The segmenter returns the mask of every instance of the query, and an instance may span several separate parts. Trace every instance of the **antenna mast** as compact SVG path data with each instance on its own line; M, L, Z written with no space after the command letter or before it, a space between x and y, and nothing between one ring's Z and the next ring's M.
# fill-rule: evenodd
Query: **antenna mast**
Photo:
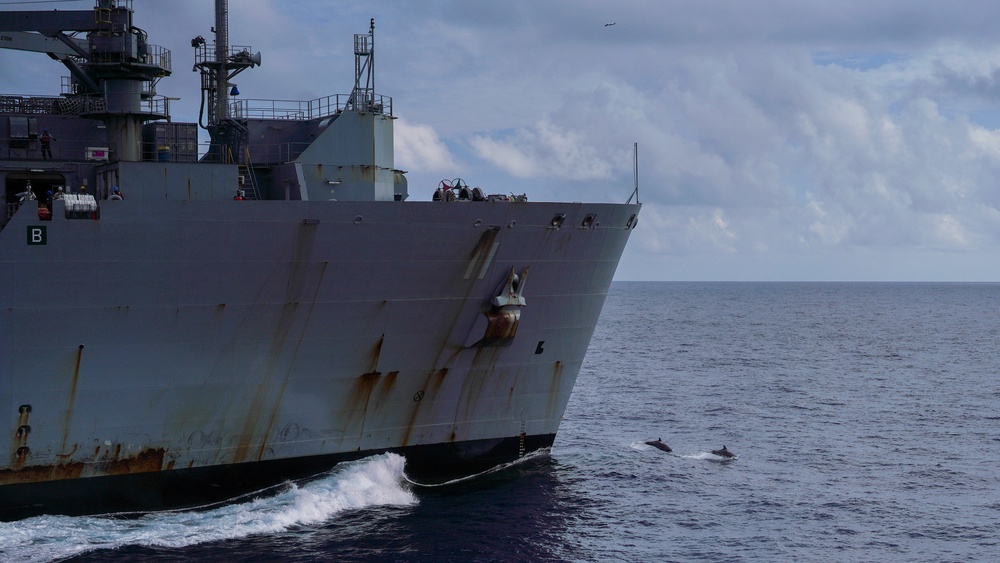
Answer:
M634 145L634 190L628 199L627 203L631 203L633 196L635 199L637 204L639 203L638 192L639 185L638 184L638 154L637 141Z
M214 45L210 45L202 35L191 40L191 46L196 49L194 70L201 72L203 93L199 124L210 133L213 145L206 158L216 161L229 162L232 155L239 155L246 127L235 119L230 104L230 96L238 94L230 80L244 70L261 64L261 56L259 52L252 54L249 46L229 46L228 0L215 0L215 25L212 30L216 37ZM203 121L204 113L207 108L207 120Z
M216 99L214 117L216 122L229 119L230 115L228 102L229 98L228 90L229 82L227 63L229 47L228 12L228 0L216 0L215 29L216 40L215 61L217 70L216 77Z
M375 24L373 17L370 21L370 29L368 34L354 34L354 47L356 68L355 85L347 104L348 107L357 111L368 111L372 109L375 102L374 43L374 30ZM364 77L364 85L361 84Z

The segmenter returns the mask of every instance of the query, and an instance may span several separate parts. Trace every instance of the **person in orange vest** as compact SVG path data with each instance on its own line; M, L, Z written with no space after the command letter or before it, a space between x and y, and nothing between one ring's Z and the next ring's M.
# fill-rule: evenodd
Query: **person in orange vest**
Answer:
M56 139L50 134L48 129L43 129L43 132L39 139L41 144L41 151L43 159L52 159L51 146L51 142Z

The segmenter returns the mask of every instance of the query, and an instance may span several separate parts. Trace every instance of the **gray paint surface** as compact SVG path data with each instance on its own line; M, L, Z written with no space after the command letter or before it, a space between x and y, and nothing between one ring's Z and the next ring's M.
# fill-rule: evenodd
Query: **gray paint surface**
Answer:
M176 201L154 202L125 200L103 203L99 220L65 219L57 203L44 245L27 245L27 228L42 225L26 205L0 234L3 267L0 276L0 404L7 406L8 429L17 430L20 405L30 405L30 434L22 444L0 444L0 456L9 468L84 463L83 475L100 474L99 461L110 454L126 460L152 450L165 451L160 470L443 442L555 433L628 235L627 221L637 206L606 204L482 202L476 203ZM509 346L466 346L511 269L526 272L520 322ZM597 214L599 227L578 227L587 214ZM549 227L556 213L567 215L562 228ZM30 457L19 462L15 447L30 447ZM0 480L17 479L16 472L0 472Z
M394 166L392 99L365 90L363 104L354 95L294 103L305 112L274 111L285 102L264 103L265 113L243 105L233 120L208 126L229 149L214 147L197 163L189 145L193 123L156 127L168 109L141 99L148 76L167 53L158 50L111 73L104 63L114 35L101 30L88 34L88 45L102 49L96 63L82 61L78 72L94 82L125 85L114 100L95 95L58 97L4 96L0 105L0 190L6 212L0 218L0 425L12 439L0 442L0 486L193 469L444 444L469 444L462 456L504 440L555 435L640 205L495 201L407 202L406 179ZM44 218L36 201L15 201L29 184L39 200L57 186L94 195L97 213L74 218L59 200ZM38 130L54 130L53 158L42 159ZM130 26L131 10L120 4L111 13ZM46 24L45 14L32 16L30 30ZM123 201L109 198L116 185L126 194ZM244 189L250 200L233 200Z

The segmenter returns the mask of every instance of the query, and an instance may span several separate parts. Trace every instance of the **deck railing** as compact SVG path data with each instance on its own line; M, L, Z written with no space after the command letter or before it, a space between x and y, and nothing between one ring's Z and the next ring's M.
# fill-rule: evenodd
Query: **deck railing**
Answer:
M365 93L352 100L351 94L338 94L306 101L289 100L242 99L233 101L231 105L232 115L238 119L308 120L322 118L336 115L348 109L381 113L392 116L392 97Z
M88 94L86 95L56 96L0 96L0 114L51 115L79 115L108 113L107 95L101 94ZM166 116L168 112L168 99L164 96L153 96L138 101L133 107L128 109L128 113L150 114L156 116ZM111 113L122 113L113 110Z

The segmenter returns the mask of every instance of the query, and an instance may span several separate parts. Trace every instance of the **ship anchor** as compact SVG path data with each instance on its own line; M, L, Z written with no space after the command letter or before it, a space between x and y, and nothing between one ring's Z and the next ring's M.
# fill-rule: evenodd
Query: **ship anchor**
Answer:
M478 319L471 331L468 341L474 341L466 347L497 347L510 345L515 337L520 318L521 308L527 306L523 293L529 268L525 269L519 276L512 266L504 284L496 296L492 298L490 302L492 309L486 312Z

